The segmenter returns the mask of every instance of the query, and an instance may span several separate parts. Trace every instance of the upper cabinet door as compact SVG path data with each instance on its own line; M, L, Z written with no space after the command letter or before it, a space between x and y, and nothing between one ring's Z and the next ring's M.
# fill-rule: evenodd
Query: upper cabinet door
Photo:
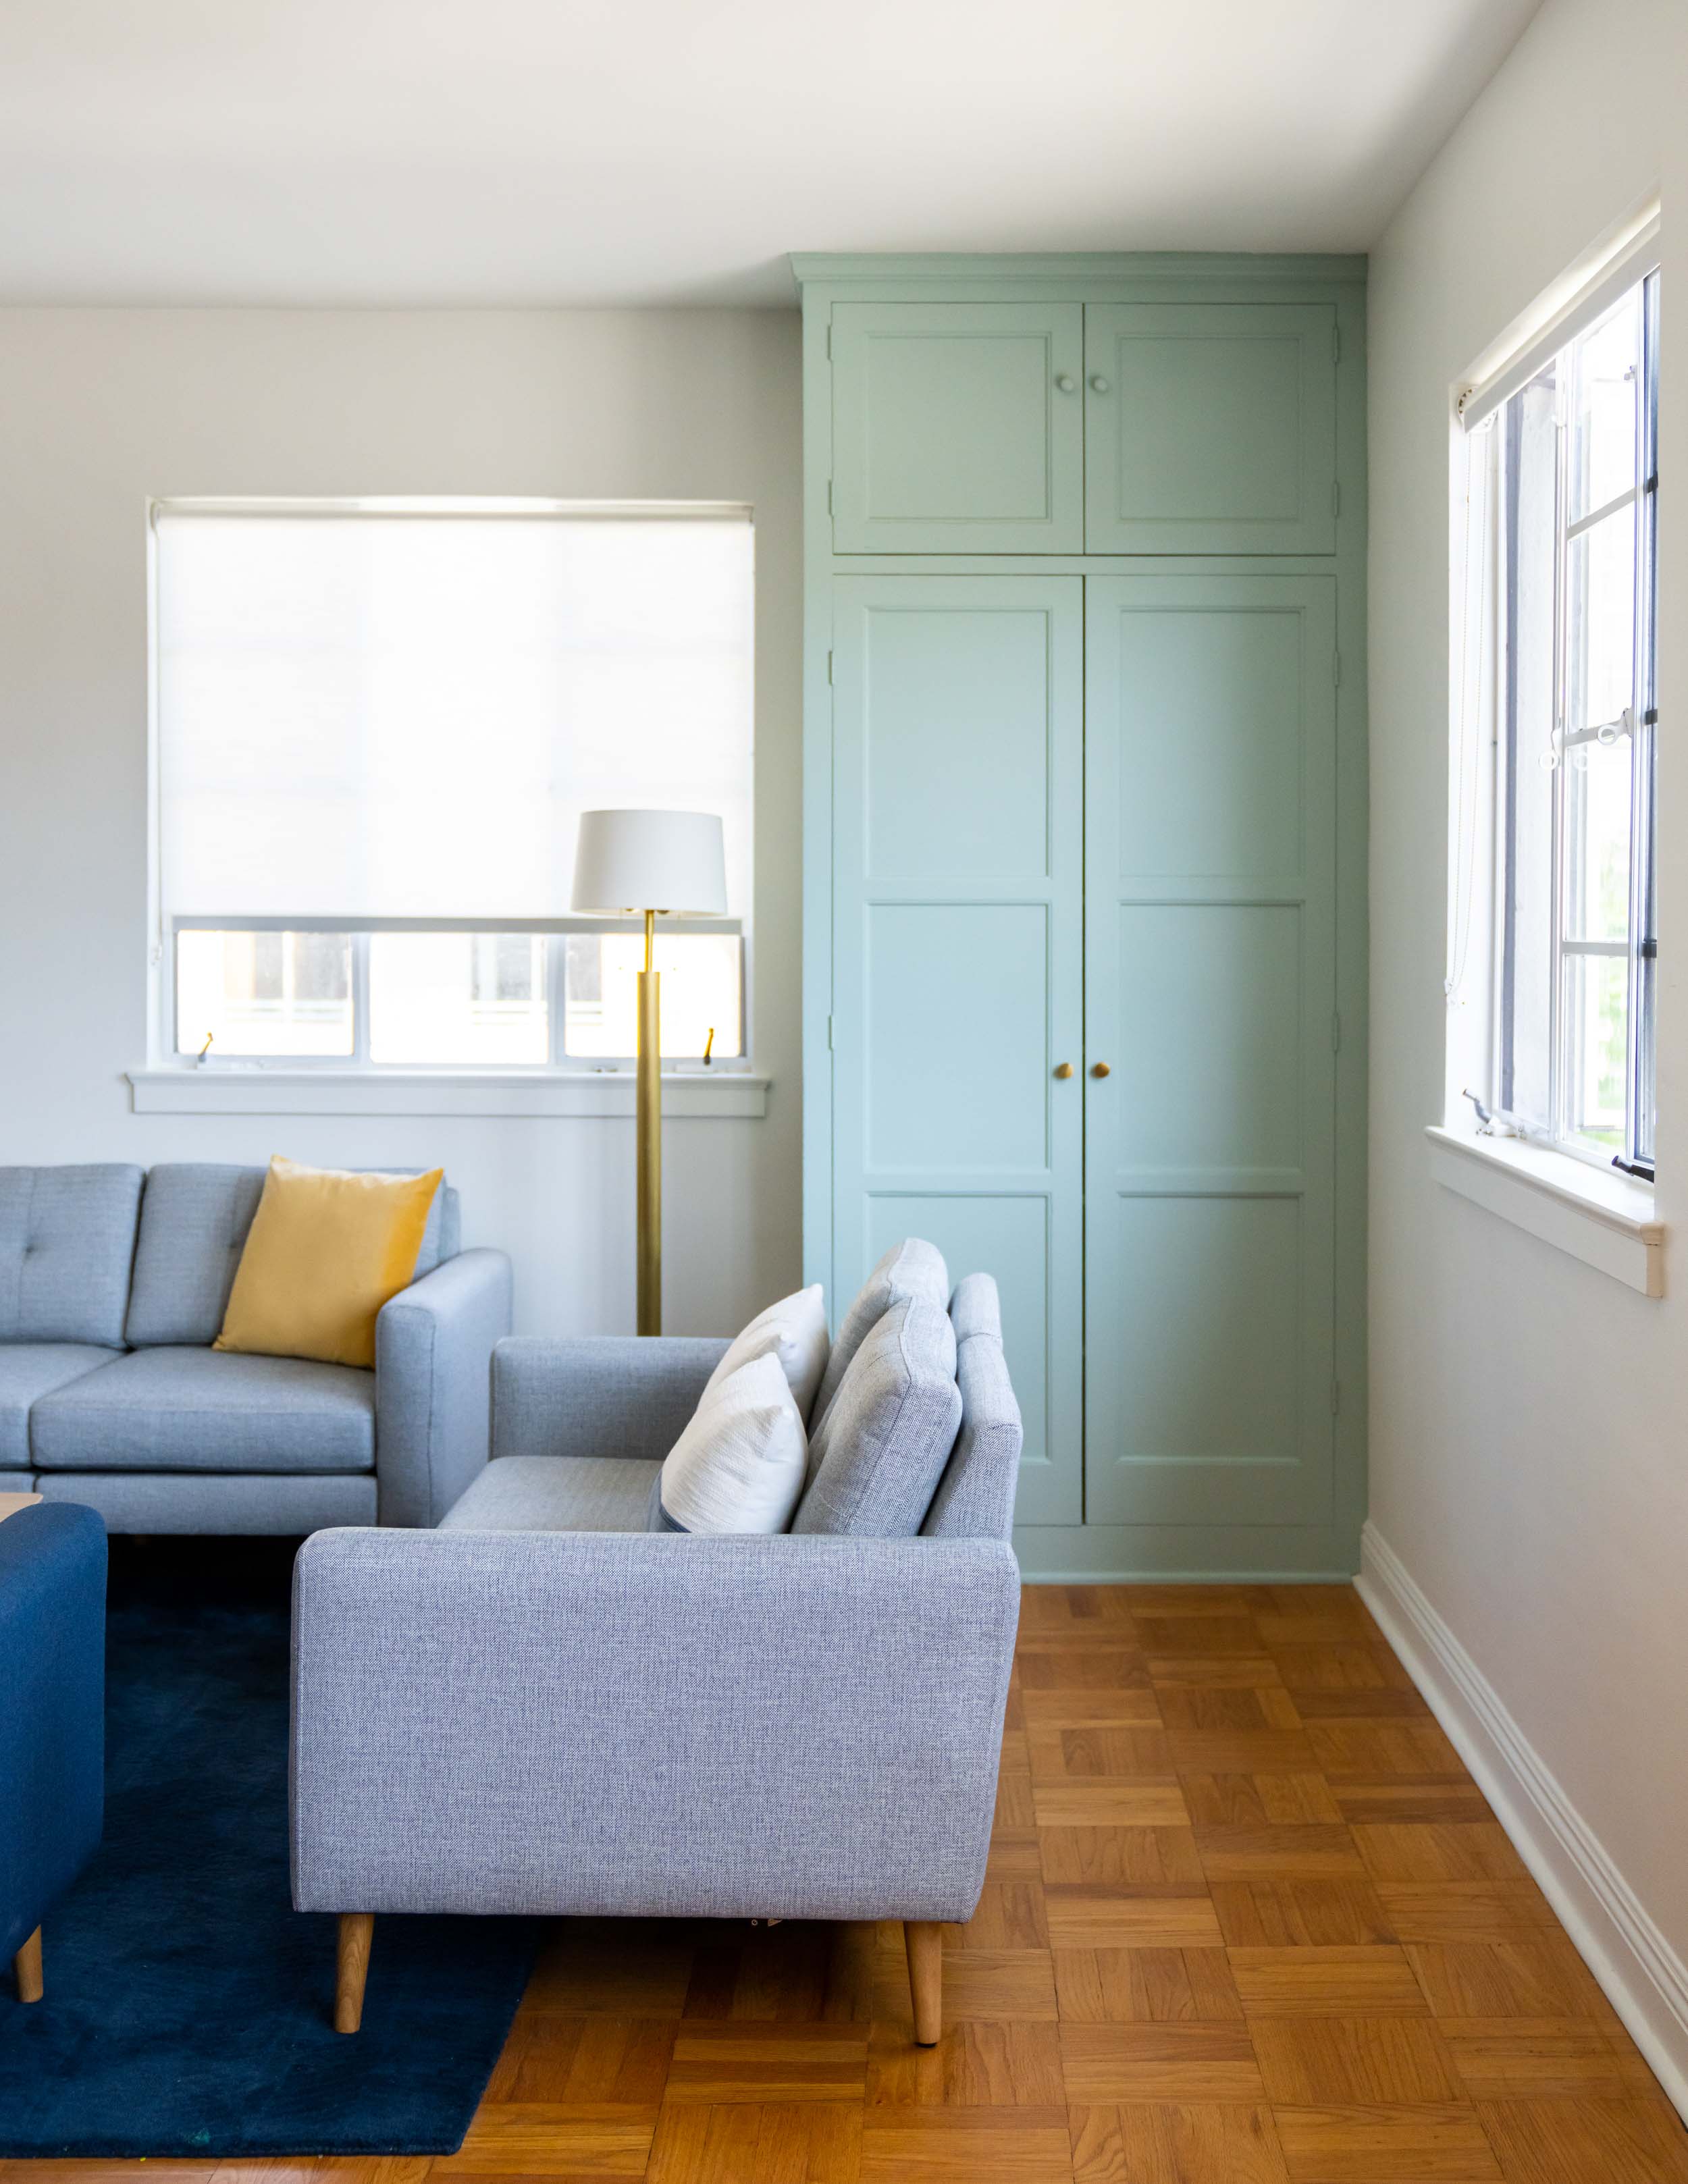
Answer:
M1086 309L1087 550L1095 554L1326 554L1336 549L1335 313L1333 304L1220 304L1094 305Z
M1084 347L1081 304L838 304L832 317L833 408L833 543L837 553L1076 553L1084 550Z

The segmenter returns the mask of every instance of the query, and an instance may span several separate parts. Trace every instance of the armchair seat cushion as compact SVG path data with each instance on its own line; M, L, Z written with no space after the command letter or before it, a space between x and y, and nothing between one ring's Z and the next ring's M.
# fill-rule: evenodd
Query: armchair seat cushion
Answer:
M629 1457L507 1457L493 1460L442 1521L441 1530L638 1533L644 1531L651 1489L662 1468L660 1462Z
M245 1472L365 1472L374 1468L376 1375L359 1368L292 1359L215 1352L205 1348L170 1346L134 1351L36 1401L30 1423L33 1460L42 1470L62 1469Z
M86 1344L53 1342L0 1345L0 1472L27 1470L31 1462L29 1425L31 1408L40 1397L109 1362L122 1353L114 1349Z

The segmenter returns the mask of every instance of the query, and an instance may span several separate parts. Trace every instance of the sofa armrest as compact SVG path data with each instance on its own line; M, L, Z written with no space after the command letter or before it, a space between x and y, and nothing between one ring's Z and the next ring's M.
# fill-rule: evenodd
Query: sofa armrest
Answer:
M301 1549L295 1570L292 1815L294 1903L311 1911L966 1919L975 1907L984 1875L1018 1607L1018 1570L1006 1542L804 1536L692 1538L673 1535L409 1533L320 1531Z
M0 1980L7 1982L10 1960L91 1856L102 1837L103 1804L105 1604L108 1546L103 1523L92 1509L73 1503L29 1506L0 1524Z
M729 1346L724 1338L595 1337L564 1340L510 1338L499 1343L493 1361L493 1450L494 1456L624 1457L658 1460L666 1456L693 1413L710 1374Z
M510 1330L512 1313L511 1263L503 1252L477 1248L448 1260L391 1300L378 1314L376 1327L376 1467L380 1524L424 1528L437 1524L487 1462L489 1436L489 1365L493 1346Z

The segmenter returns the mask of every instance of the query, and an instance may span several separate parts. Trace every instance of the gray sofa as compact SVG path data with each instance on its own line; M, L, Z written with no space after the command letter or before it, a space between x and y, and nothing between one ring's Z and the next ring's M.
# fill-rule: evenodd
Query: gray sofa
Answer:
M791 1535L702 1538L643 1529L649 1483L726 1345L662 1338L500 1343L493 1360L493 1462L440 1529L426 1534L326 1531L304 1543L295 1568L292 1830L295 1907L341 1914L337 2026L357 2030L375 1914L430 1913L894 1919L905 1922L917 2039L939 2037L942 1923L969 1919L983 1886L1018 1608L1018 1571L1009 1541L1022 1425L1002 1356L994 1282L975 1274L934 1310L890 1312L855 1351L811 1435L811 1477ZM866 1474L850 1507L821 1484Z
M436 1195L413 1282L378 1317L376 1371L212 1350L264 1182L263 1167L184 1164L0 1167L0 1491L38 1490L48 1501L91 1504L114 1531L303 1534L325 1525L432 1526L447 1512L487 1461L489 1355L510 1325L510 1270L502 1253L460 1251L458 1195L444 1185Z

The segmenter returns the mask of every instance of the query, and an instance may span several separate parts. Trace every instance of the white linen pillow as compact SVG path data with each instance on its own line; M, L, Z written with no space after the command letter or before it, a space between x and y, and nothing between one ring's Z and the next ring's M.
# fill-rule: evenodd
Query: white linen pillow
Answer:
M807 1437L797 1403L777 1356L770 1353L754 1359L706 1391L653 1483L646 1529L709 1535L783 1533L788 1529L803 1487L807 1467Z
M792 1389L799 1414L806 1424L827 1362L830 1346L822 1284L817 1284L777 1301L755 1316L733 1341L705 1384L706 1394L744 1365L761 1356L777 1354Z

